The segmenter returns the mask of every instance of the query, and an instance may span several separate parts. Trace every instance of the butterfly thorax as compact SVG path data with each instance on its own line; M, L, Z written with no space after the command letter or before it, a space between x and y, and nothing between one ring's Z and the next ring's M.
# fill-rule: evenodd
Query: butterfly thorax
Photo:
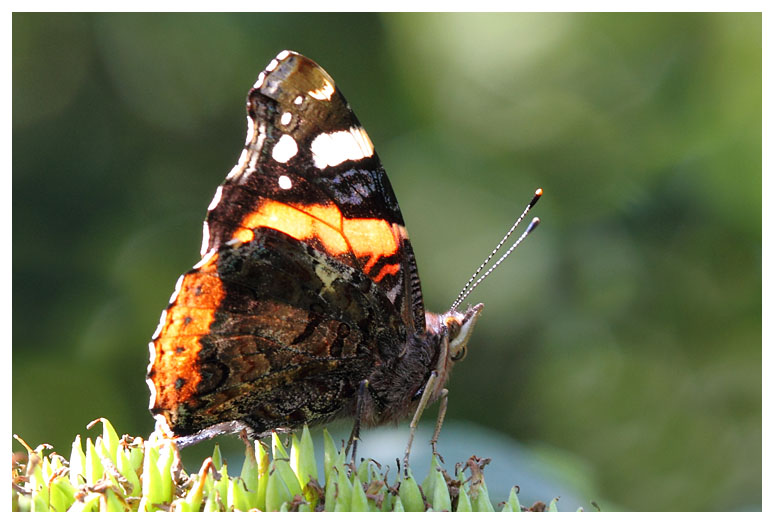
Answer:
M421 334L410 334L406 344L395 362L377 368L369 378L370 401L364 408L364 424L369 425L377 425L401 420L412 414L416 408L431 375L435 373L437 377L430 394L429 403L439 398L449 377L453 365L464 356L467 343L483 307L482 303L468 308L464 313L452 310L442 314L425 312L426 325L425 332Z

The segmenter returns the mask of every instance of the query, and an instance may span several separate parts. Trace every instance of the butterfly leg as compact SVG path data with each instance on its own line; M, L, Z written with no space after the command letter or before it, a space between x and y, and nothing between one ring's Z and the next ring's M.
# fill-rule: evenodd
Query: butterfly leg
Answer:
M349 454L350 447L352 447L352 458L353 467L355 464L357 445L359 438L360 428L365 400L365 396L368 395L367 389L369 384L368 380L364 378L359 384L356 406L356 413L353 428L348 443L345 455Z
M433 371L424 387L422 395L417 408L410 424L410 434L405 453L404 460L404 468L408 469L409 458L416 428L420 418L424 410L427 405L434 388L435 383L438 378L438 373Z
M445 417L448 404L448 391L446 388L441 391L441 397L439 411L433 436L431 440L432 453L440 458L443 463L443 458L437 451L436 447L443 422Z

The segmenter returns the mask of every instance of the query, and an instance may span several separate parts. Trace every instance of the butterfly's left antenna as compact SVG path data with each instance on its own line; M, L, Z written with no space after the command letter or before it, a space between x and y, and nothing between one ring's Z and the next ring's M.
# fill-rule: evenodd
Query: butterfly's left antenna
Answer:
M540 222L539 218L534 218L523 233L505 253L478 279L477 277L502 247L531 209L537 203L544 191L540 188L535 191L535 193L533 197L522 213L497 245L484 261L477 269L465 285L452 305L450 310L455 310L476 287L504 261L525 238L537 227Z

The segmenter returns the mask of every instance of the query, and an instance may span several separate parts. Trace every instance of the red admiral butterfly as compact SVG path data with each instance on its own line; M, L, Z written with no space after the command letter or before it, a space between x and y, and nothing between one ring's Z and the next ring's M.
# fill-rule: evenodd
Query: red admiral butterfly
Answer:
M471 279L451 309L442 315L425 312L416 262L394 192L369 138L332 79L319 65L298 53L283 50L260 75L247 97L247 141L238 162L216 191L205 220L200 262L180 277L151 342L147 382L151 390L150 411L184 445L222 433L247 429L254 438L276 429L291 429L344 417L355 417L354 437L360 424L377 425L415 415L412 429L423 407L446 393L444 386L454 362L464 356L467 341L484 305L478 304L458 313L457 307L476 284ZM540 197L540 189L524 214ZM538 223L536 218L521 239Z

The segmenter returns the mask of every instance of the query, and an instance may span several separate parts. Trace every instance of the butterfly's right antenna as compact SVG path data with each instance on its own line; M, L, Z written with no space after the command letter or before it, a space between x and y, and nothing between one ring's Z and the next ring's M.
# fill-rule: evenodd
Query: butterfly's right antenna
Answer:
M452 305L451 310L455 310L470 293L476 287L498 266L499 266L524 239L531 232L537 227L540 222L539 218L534 218L523 233L499 260L490 268L479 279L474 282L477 277L513 233L517 227L540 198L543 192L541 188L538 188L533 197L522 213L497 245L484 261L477 269L465 285Z

